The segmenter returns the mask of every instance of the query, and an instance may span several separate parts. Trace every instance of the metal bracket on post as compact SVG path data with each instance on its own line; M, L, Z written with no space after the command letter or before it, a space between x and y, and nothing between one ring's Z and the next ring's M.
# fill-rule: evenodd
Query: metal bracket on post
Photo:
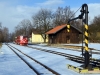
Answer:
M88 68L90 63L90 56L88 48L88 12L89 14L88 9L88 5L87 4L83 4L82 7L81 12L80 10L81 14L77 17L69 20L68 23L67 29L71 28L69 27L70 23L70 21L72 21L78 19L83 19L84 13L85 15L84 23L86 24L84 24L85 28L85 35L84 33L85 37L85 53L83 54L83 49L82 51L82 55L85 55L84 56L84 68ZM68 31L69 31L69 30L68 29ZM82 39L83 39L83 38L82 37ZM91 55L92 55L92 54L91 53Z

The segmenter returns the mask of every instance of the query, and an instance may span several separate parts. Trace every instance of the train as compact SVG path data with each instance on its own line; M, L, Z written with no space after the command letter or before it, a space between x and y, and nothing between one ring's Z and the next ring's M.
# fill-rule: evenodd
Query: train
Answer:
M28 44L28 37L26 36L19 36L15 37L15 42L16 44L24 46Z

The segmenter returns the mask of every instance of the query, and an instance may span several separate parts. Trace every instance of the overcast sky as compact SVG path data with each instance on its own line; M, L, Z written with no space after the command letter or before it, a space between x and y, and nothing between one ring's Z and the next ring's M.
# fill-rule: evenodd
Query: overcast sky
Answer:
M89 16L91 20L92 20L94 16L96 16L100 14L100 0L0 0L0 22L2 22L2 26L4 26L10 29L8 30L11 32L15 31L14 30L15 26L17 26L21 20L22 21L24 19L29 19L31 20L32 15L34 15L36 13L38 13L36 12L42 8L45 8L53 10L57 9L58 6L62 7L69 6L70 6L71 9L75 11L79 8L82 4L87 3L89 7ZM75 16L77 16L81 13L79 12L75 14L77 15Z

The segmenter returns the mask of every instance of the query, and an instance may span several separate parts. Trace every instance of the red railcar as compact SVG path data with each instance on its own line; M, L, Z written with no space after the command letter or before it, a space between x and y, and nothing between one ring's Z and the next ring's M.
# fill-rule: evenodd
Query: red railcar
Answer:
M16 44L23 45L23 46L28 44L28 37L26 36L19 36L15 38L15 42Z

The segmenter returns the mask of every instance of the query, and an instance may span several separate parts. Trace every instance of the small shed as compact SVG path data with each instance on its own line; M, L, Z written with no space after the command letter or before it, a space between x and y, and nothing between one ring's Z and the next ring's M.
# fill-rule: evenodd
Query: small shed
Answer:
M43 43L44 41L44 40L40 33L37 29L33 29L31 33L31 40L30 38L31 42L32 43ZM47 42L48 42L47 38L46 41Z
M71 25L70 28L70 32L67 32L67 24L63 25L61 25L54 28L47 32L45 33L48 34L48 43L51 44L64 43L79 43L79 34L83 34L82 33L79 29L74 26Z
M31 42L34 43L40 43L44 42L44 41L38 30L34 29L31 34Z

